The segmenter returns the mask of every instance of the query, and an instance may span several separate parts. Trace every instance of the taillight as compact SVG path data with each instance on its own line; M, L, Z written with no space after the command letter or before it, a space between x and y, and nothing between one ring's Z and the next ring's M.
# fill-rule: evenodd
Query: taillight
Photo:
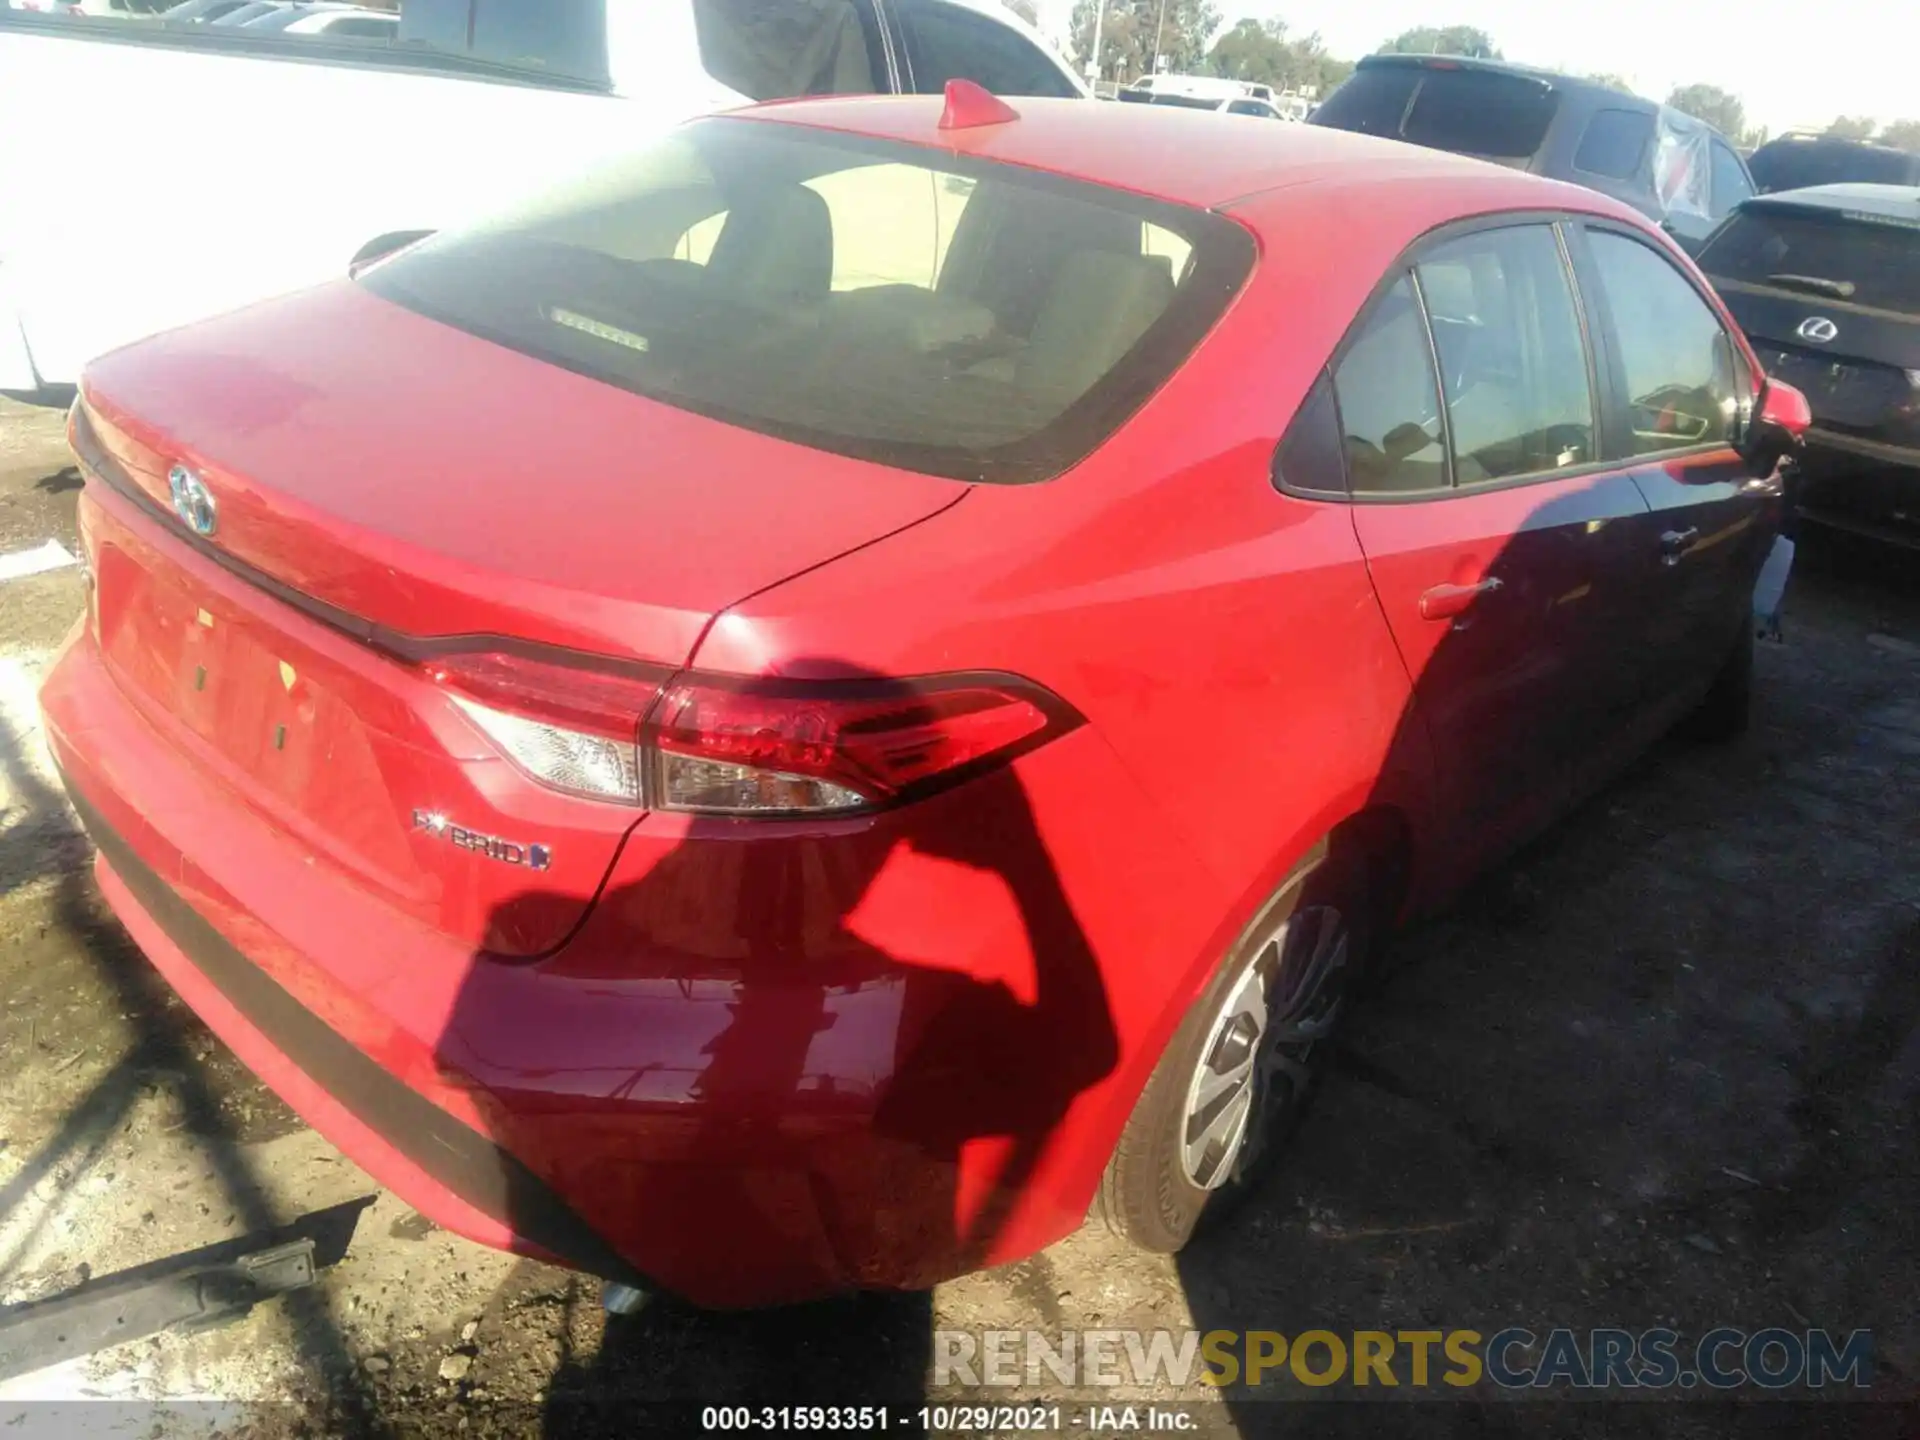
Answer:
M585 797L637 805L644 801L637 743L640 722L670 672L639 667L627 673L555 663L514 653L494 652L443 654L426 662L427 675L446 690L480 729L532 778L554 789Z
M1012 676L946 677L908 681L856 681L805 686L745 684L691 675L677 680L664 692L644 733L652 803L661 808L731 815L850 811L903 803L996 766L1078 724L1080 718L1056 697Z
M523 771L547 787L586 797L654 808L716 815L761 816L855 812L905 803L999 765L1082 723L1077 713L1052 694L1014 676L982 675L804 684L685 674L642 666L610 671L491 651L440 655L426 662L426 672Z

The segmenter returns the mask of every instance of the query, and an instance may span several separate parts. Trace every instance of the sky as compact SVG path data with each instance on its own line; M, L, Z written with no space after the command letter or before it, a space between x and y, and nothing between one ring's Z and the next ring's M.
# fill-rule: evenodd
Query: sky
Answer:
M1749 121L1777 133L1790 128L1822 128L1840 114L1920 119L1920 8L1910 0L1744 0L1732 6L1673 0L1580 0L1564 5L1548 0L1214 0L1229 24L1245 16L1283 18L1296 35L1317 31L1334 54L1356 59L1404 30L1420 25L1468 24L1486 30L1508 59L1550 68L1620 74L1641 94L1662 100L1676 85L1699 82L1719 86L1742 98ZM1044 27L1064 37L1073 0L1039 0Z

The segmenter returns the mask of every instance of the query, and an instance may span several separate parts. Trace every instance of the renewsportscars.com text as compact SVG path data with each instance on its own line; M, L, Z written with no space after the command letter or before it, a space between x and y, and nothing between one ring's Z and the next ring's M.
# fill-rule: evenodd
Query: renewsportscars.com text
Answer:
M1508 1326L1490 1333L1472 1329L1373 1331L1118 1331L936 1331L934 1350L935 1385L1034 1387L1285 1386L1461 1389L1487 1382L1512 1390L1783 1389L1868 1388L1873 1370L1870 1331L1718 1327L1692 1340L1669 1328L1532 1329Z

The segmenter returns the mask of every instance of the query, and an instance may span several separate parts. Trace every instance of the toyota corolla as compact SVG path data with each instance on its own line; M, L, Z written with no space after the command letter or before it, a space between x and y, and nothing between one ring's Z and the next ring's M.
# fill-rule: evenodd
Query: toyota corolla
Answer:
M1148 108L998 100L961 83L940 99L819 100L714 117L486 224L413 242L333 283L137 343L92 365L72 414L90 602L42 692L52 752L97 847L100 887L146 953L209 1026L322 1133L421 1211L474 1239L715 1306L769 1303L851 1288L911 1288L1034 1252L1098 1214L1143 1246L1172 1251L1258 1181L1307 1104L1372 942L1546 825L1670 727L1736 732L1749 704L1753 586L1778 518L1777 464L1807 420L1674 244L1629 209L1590 191L1364 136Z

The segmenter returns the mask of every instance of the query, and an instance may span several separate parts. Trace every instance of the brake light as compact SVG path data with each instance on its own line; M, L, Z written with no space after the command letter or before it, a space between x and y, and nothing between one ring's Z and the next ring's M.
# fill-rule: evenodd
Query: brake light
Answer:
M1012 676L950 677L910 682L862 681L806 687L755 687L690 675L667 688L646 731L652 802L662 808L730 815L850 811L903 803L1001 764L1079 723L1079 717L1054 696Z
M995 767L1082 723L1078 714L1051 693L1013 676L991 675L812 683L744 680L689 672L673 678L663 667L589 668L506 651L443 654L425 662L425 671L528 776L551 788L590 798L702 814L745 816L847 813L905 803Z

